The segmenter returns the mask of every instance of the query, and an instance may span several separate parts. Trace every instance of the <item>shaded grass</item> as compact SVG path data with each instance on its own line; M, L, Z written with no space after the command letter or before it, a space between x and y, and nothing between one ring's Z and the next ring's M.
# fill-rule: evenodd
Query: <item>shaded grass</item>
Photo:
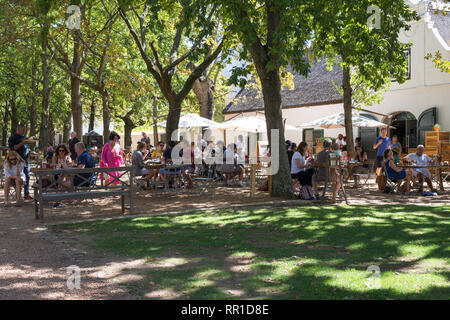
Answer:
M91 239L88 245L99 252L130 258L145 258L149 266L141 270L126 270L141 274L144 280L123 282L131 291L142 296L155 297L150 293L160 290L166 292L162 297L201 299L265 298L278 299L450 299L449 267L449 207L403 206L357 206L345 207L303 207L286 209L226 210L165 216L94 222L54 227L54 231L69 230L73 234L87 235ZM367 268L373 265L381 269L380 277L373 280Z

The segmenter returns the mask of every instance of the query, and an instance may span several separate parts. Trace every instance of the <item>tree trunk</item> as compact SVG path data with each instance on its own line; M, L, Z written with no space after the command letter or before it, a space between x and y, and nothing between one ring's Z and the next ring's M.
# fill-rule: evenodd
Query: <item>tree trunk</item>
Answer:
M16 107L15 99L11 99L9 102L10 106L10 113L11 129L11 133L14 134L16 130L19 121L18 120L17 105Z
M281 107L281 82L279 76L278 71L272 71L267 73L263 80L261 79L263 96L268 138L271 146L275 143L271 139L271 129L279 129L279 139L278 143L279 147L278 153L279 161L279 172L272 177L272 196L277 197L286 197L291 198L293 195L292 186L292 182L288 160L287 153L285 149L285 141L284 130ZM275 157L278 156L272 153L272 146L271 148L271 156Z
M63 125L63 143L67 143L68 142L70 138L71 122L71 112L69 111L66 116L66 120Z
M36 109L37 103L36 94L32 94L31 101L31 102L28 109L29 115L29 125L30 127L29 132L30 136L32 136L36 135L36 131L37 123L36 119L37 111L37 107ZM38 74L38 67L37 63L34 58L33 60L32 69L32 76L33 74L31 86L32 86L32 92L34 93L38 91L38 87L36 79L37 79Z
M157 111L157 107L158 99L155 95L154 99L153 108L153 128L154 142L154 146L156 147L159 141L158 132L158 124Z
M81 83L79 79L75 77L71 77L71 106L73 122L73 128L79 138L81 138L83 134L82 129L82 113L81 96L81 92L80 87Z
M90 110L89 126L88 131L90 132L94 130L95 118L95 99L92 99Z
M167 119L166 124L166 143L168 144L172 139L172 133L176 130L178 130L179 120L181 112L181 103L177 102L174 102L170 103L169 101L169 110Z
M213 116L214 93L212 87L212 82L208 77L202 80L198 78L194 83L193 88L192 88L198 100L200 108L200 116L207 118L211 120Z
M124 131L125 139L125 150L127 147L131 147L132 143L132 141L131 134L134 127L133 124L128 121L125 121Z
M104 141L108 141L110 132L110 123L111 117L109 107L109 98L108 94L105 90L102 94L102 103L103 123L103 133Z
M354 141L353 136L352 113L352 95L351 80L350 67L343 67L343 82L344 104L345 128L346 133L347 153L348 158L352 158L354 155Z
M8 108L8 104L6 101L5 108L3 117L2 136L2 142L1 140L2 146L6 146L8 133L8 115L9 111Z
M276 197L293 198L293 193L292 182L288 160L287 153L285 149L285 141L283 121L282 117L281 90L281 82L279 74L279 67L274 67L269 72L267 69L269 62L274 61L273 65L276 66L280 58L272 53L270 53L270 47L275 46L276 40L274 36L280 23L280 9L266 4L267 16L267 45L268 49L262 46L259 40L254 42L250 48L250 52L259 77L261 81L268 138L271 149L271 156L279 158L279 170L272 178L272 196ZM273 147L274 141L271 141L271 129L277 129L279 133L279 147L278 154L274 154Z
M48 65L48 42L47 33L44 32L41 42L41 47L42 51L41 56L41 67L43 80L42 83L42 110L40 130L40 141L39 143L41 148L45 148L45 147L50 140L50 112L49 108L50 100L50 88L49 84L50 78L50 69Z

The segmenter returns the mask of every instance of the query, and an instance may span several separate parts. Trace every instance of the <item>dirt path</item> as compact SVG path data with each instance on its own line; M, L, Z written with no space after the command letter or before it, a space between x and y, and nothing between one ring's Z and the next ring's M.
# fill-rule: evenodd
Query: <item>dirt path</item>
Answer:
M34 219L31 204L27 204L21 208L0 208L1 223L0 228L0 299L124 299L133 298L102 273L103 266L111 262L101 256L97 256L79 249L71 248L66 244L47 231L45 227ZM67 285L67 267L72 265L79 266L81 271L81 290L68 290Z

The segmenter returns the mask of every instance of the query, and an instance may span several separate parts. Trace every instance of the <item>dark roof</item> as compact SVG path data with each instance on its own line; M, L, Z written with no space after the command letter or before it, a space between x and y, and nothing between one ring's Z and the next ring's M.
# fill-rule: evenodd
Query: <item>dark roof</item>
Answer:
M295 72L291 67L287 70L292 73L293 77L294 88L282 88L282 104L283 108L288 108L306 106L320 105L338 103L342 102L342 97L334 87L333 82L340 87L342 83L342 72L341 68L338 64L334 64L331 71L327 71L326 63L323 58L320 62L316 62L311 68L307 78ZM222 113L233 113L263 110L263 103L262 94L256 91L252 85L247 85L247 87L241 90L232 101L226 107ZM254 83L252 79L249 84Z
M435 22L434 25L435 28L438 29L439 33L441 36L446 42L446 43L450 45L450 11L447 11L447 14L445 15L441 12L435 12L434 10L430 10L430 12L431 20Z

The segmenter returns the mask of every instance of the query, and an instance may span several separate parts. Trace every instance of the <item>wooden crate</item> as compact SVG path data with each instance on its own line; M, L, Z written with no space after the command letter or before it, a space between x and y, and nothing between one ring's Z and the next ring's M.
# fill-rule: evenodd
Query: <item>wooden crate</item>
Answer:
M434 155L439 154L439 148L437 147L426 147L423 152L431 158L433 158ZM408 154L415 153L417 152L417 148L409 148L408 150Z
M426 132L425 133L425 147L439 147L440 142L446 142L450 141L450 132L436 131L428 131Z
M441 155L442 159L442 161L450 161L450 142L440 142L439 153Z

